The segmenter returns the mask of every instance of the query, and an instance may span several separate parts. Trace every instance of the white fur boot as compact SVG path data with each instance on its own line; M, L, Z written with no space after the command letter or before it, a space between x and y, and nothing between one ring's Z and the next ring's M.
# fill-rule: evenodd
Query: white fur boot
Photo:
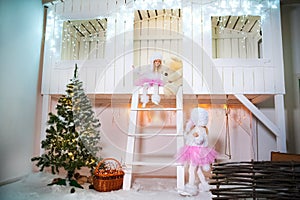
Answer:
M184 196L196 196L198 193L198 188L194 185L190 184L186 184L184 189L180 194Z
M143 104L142 105L143 109L149 101L149 96L147 95L143 95L145 94L141 95L140 100Z
M157 105L159 105L161 97L160 99L160 96L157 94L153 94L151 98L152 102Z
M208 192L210 189L210 187L208 183L206 182L202 182L204 183L199 183L199 190L202 192Z
M159 95L159 87L156 83L155 85L153 85L154 92L151 98L152 102L157 105L159 104L161 99Z
M199 188L200 191L205 192L209 191L210 187L207 181L206 180L201 168L200 166L197 171L198 176L200 181ZM205 165L206 167L205 168L207 169L207 166Z

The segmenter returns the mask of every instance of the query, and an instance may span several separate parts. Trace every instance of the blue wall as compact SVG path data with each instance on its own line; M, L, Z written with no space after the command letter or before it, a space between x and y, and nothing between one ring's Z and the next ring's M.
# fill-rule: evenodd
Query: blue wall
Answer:
M0 99L0 175L0 183L19 177L26 174L31 171L31 164L30 159L33 153L35 129L36 109L38 89L38 81L41 41L42 41L43 13L42 0L0 0L0 17L1 21L0 34L0 90L1 94Z

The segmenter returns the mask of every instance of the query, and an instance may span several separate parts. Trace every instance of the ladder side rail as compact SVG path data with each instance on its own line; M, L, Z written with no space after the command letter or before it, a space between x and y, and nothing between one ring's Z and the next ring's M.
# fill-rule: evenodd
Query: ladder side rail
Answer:
M182 87L183 86L179 87L176 96L176 106L177 110L176 115L176 123L177 139L176 144L177 142L177 152L182 148L184 144L183 129L183 96ZM184 179L185 175L184 166L182 165L178 165L176 166L177 176L177 190L183 190L184 186Z
M130 112L129 123L127 141L126 155L125 160L126 168L124 177L123 182L123 190L130 190L131 186L132 178L132 173L133 167L132 165L134 157L135 143L136 126L137 120L137 113L139 93L139 89L137 88L136 88L133 93L131 101L131 108Z

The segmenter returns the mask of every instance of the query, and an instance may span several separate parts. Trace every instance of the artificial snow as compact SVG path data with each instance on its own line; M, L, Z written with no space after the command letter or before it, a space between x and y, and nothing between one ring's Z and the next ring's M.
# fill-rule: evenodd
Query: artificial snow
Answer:
M167 200L165 199L174 200L178 200L183 199L187 200L202 199L200 200L212 199L211 192L200 192L197 196L187 197L180 196L176 190L176 178L136 178L132 186L132 189L128 191L120 190L108 192L99 192L93 189L89 189L89 184L84 185L85 189L75 188L75 193L70 193L72 187L68 186L55 185L49 186L46 185L58 176L43 172L38 173L33 173L25 177L21 180L10 184L4 185L0 187L0 199L7 200L51 200L55 199L72 200L89 200L93 199L98 200L128 200L126 199L135 200Z

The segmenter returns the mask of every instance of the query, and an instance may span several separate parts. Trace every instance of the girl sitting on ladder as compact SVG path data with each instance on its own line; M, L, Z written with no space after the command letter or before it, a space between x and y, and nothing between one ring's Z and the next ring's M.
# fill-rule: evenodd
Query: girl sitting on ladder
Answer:
M163 86L163 80L161 72L162 72L162 56L160 53L156 52L151 56L150 62L151 62L150 68L151 66L152 70L143 74L141 74L135 83L135 85L144 87L143 88L143 92L140 98L140 100L142 103L142 107L146 107L146 105L149 101L149 97L147 94L148 88L152 86L153 88L153 93L151 97L151 101L155 104L158 105L160 102L159 90L159 86Z

